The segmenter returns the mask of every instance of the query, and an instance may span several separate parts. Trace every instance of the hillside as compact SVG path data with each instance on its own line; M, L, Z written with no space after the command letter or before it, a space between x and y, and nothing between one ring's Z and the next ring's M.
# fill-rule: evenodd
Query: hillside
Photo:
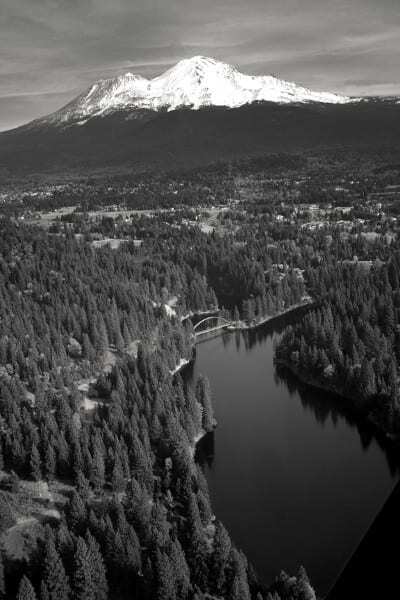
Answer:
M83 126L60 128L45 124L38 126L26 126L0 134L0 168L4 178L33 172L82 171L107 167L112 169L123 166L134 170L186 168L210 163L214 161L258 155L271 152L342 148L377 150L381 147L397 147L400 131L400 105L395 101L370 101L340 105L306 104L302 105L267 103L257 103L233 109L210 107L195 111L179 110L168 112L143 111L131 113L131 118L127 119L126 111L119 111L107 116L93 118Z

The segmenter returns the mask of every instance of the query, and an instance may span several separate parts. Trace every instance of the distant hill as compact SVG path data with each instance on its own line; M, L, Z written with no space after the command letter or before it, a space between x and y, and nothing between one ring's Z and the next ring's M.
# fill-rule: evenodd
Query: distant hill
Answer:
M86 172L93 169L126 167L132 170L189 168L222 160L280 152L296 152L337 148L350 148L357 151L377 151L381 148L398 148L400 139L400 105L396 99L380 100L368 100L342 104L257 102L235 108L217 107L204 107L198 110L180 109L169 111L157 111L145 109L126 109L116 110L104 116L93 116L85 124L65 127L43 120L0 134L0 173L3 178L31 173L65 172L70 170Z

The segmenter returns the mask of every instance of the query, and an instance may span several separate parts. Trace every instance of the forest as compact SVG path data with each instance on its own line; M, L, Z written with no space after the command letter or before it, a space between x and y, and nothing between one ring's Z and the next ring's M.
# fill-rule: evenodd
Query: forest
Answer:
M14 215L29 211L53 210L60 207L75 206L83 211L116 207L134 210L155 210L185 207L214 206L220 204L228 204L232 200L252 200L245 205L251 208L254 198L254 182L260 187L262 201L268 206L276 200L289 199L294 202L321 203L337 202L341 206L347 205L351 199L359 201L360 206L371 193L379 194L388 187L400 184L400 159L395 148L382 147L359 151L339 147L334 149L298 152L265 153L255 157L215 161L205 166L195 168L153 169L142 172L124 170L119 174L105 169L96 174L88 175L84 172L66 176L56 175L17 177L10 182L5 178L0 183L0 205L3 213L8 212ZM389 198L397 212L398 199L396 195Z
M400 430L399 374L400 348L400 291L399 287L400 265L400 254L397 249L386 263L375 261L367 272L357 264L315 269L310 275L310 283L321 299L318 307L310 312L295 326L287 328L276 350L276 360L284 363L305 379L337 392L348 399L359 411L383 431L398 434Z
M193 459L196 440L215 426L209 380L200 375L194 385L188 385L177 369L192 356L195 339L191 322L186 316L224 306L251 319L251 310L271 310L297 300L304 290L290 269L282 277L262 253L251 261L236 242L202 234L197 228L183 228L172 237L157 220L139 219L126 234L146 238L141 248L126 242L117 249L93 247L90 230L82 224L80 235L62 222L59 231L50 231L5 217L0 220L0 407L1 429L0 460L0 598L24 600L97 600L135 598L174 600L216 598L271 600L315 598L304 568L294 577L283 572L267 585L259 579L244 554L235 545L221 522L214 516L203 472ZM223 274L228 262L234 267L224 282Z
M349 405L378 429L396 438L400 430L399 375L400 347L400 249L397 220L399 169L384 156L377 162L355 159L345 168L339 152L323 159L285 155L221 164L191 172L73 182L34 191L14 189L3 197L0 214L0 598L24 600L124 600L128 598L168 600L312 600L316 597L303 567L295 576L279 573L274 581L264 582L213 512L206 480L194 456L197 441L216 427L210 385L203 375L188 383L183 366L193 359L196 337L190 317L217 313L248 328L299 305L310 305L300 321L284 330L274 357L307 383L339 393Z

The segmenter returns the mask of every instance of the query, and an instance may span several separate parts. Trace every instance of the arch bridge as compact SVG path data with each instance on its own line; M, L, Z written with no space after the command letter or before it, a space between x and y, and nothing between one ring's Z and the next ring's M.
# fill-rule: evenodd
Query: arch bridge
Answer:
M211 332L226 328L232 324L232 322L218 315L212 315L204 318L196 324L193 328L196 335L200 335Z

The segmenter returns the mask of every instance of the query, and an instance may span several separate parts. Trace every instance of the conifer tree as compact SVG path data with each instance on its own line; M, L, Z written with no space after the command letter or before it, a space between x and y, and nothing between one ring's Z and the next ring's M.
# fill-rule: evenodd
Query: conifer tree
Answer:
M86 359L92 364L94 362L95 358L95 351L89 337L87 333L84 333L83 336L82 340L83 354Z
M37 600L37 598L33 587L29 579L25 576L23 576L20 582L16 600Z
M231 549L231 567L232 575L229 598L233 600L250 600L250 593L247 576L245 562L243 556L235 549Z
M130 524L124 536L125 540L125 545L126 561L128 566L129 564L129 569L136 573L140 572L142 564L141 557L141 549L139 540L134 528Z
M68 523L71 529L78 534L82 531L85 526L86 514L86 509L83 501L81 497L78 492L74 490L69 503L67 513L68 519Z
M178 539L176 539L171 541L168 554L172 566L174 571L176 591L177 591L177 596L180 600L184 600L187 598L190 587L190 571L181 545Z
M200 375L196 383L196 395L198 402L203 406L202 426L205 431L212 431L214 424L213 410L211 400L211 391L209 381L206 377Z
M297 576L297 580L295 590L296 596L302 600L315 600L315 592L311 586L310 581L306 572L306 571L302 565L299 569Z
M101 354L108 350L109 346L109 340L106 326L103 318L101 314L98 316L97 331L96 348L97 352Z
M74 537L68 527L66 523L61 523L57 531L56 538L56 546L59 553L62 559L64 565L67 572L71 572L72 567L73 563L73 559L75 548Z
M77 541L74 559L74 569L72 579L72 596L73 600L95 600L95 596L94 583L92 579L92 572L87 545L86 544L83 538L79 537Z
M226 575L231 548L231 541L228 533L222 524L223 523L217 522L213 547L214 549L211 560L210 566L213 582L215 586L215 590L218 595L223 595L225 591Z
M116 459L113 468L111 481L112 489L117 492L120 492L124 490L126 484L125 483L121 462L118 457Z
M207 549L204 531L199 512L196 496L192 492L189 497L188 506L188 510L187 529L186 533L187 537L187 547L186 554L194 581L200 586L204 584L208 577L206 559Z
M47 479L50 481L54 479L56 468L56 458L53 446L53 440L50 440L46 448L45 454L44 467L44 471Z
M155 596L156 600L176 600L176 591L174 571L170 561L167 555L159 549L157 549L154 569L156 578L156 592Z
M30 457L30 469L32 478L36 481L40 480L42 476L41 467L41 460L39 452L35 443L32 446Z
M0 534L13 525L14 525L15 521L9 500L4 492L0 492Z
M70 589L68 579L61 559L55 547L54 542L53 535L48 532L46 541L43 565L43 571L42 580L46 588L48 595L48 600L69 600Z
M88 559L90 568L90 572L93 588L95 591L95 600L107 600L108 596L108 586L104 561L100 549L99 545L96 540L88 530L86 536L86 540L88 551Z
M94 454L92 462L92 466L91 470L90 479L94 487L97 491L101 490L104 486L105 482L105 470L104 459L101 451L97 446L94 451Z
M89 498L90 492L90 485L88 481L82 472L83 471L79 471L77 474L76 479L76 484L77 490L80 496L83 500L87 500Z

